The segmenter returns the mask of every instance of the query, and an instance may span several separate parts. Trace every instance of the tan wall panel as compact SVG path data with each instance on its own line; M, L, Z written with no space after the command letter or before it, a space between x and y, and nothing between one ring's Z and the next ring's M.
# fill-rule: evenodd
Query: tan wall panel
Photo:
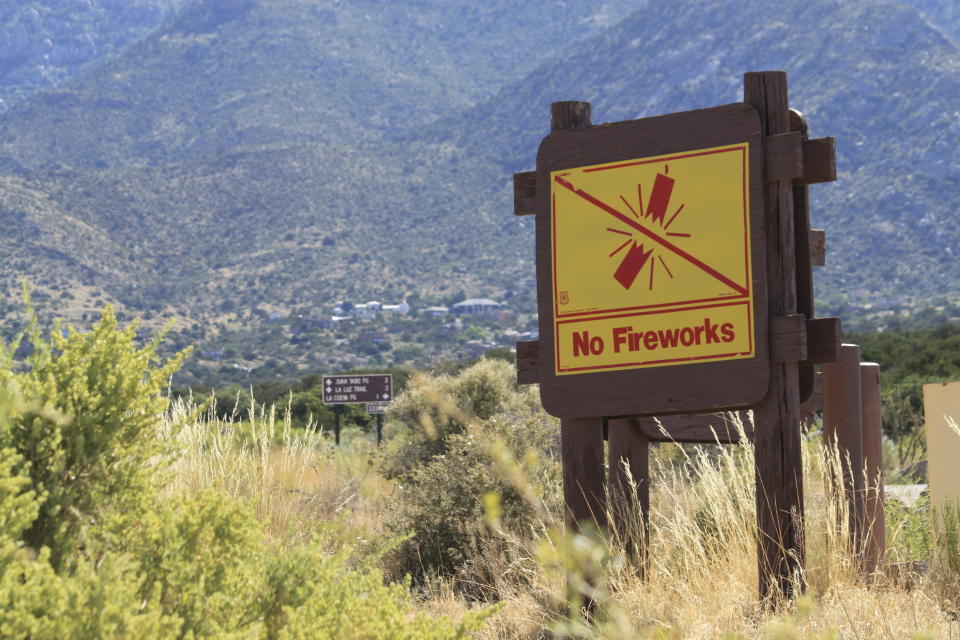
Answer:
M924 404L928 458L928 468L929 488L932 504L939 507L949 500L960 503L960 435L949 427L945 415L960 425L960 382L947 382L923 385Z

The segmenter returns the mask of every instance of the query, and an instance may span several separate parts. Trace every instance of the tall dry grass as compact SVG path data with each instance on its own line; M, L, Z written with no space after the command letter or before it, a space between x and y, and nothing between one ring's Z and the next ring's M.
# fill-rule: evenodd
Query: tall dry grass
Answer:
M212 488L248 502L273 538L292 544L305 544L319 528L328 527L333 523L371 538L382 537L386 509L398 489L377 472L374 446L364 437L345 438L343 447L335 447L322 429L315 424L303 429L292 428L288 410L280 418L276 407L253 404L243 421L219 419L213 406L201 414L189 399L174 402L162 429L177 451L166 490L171 499Z
M591 638L960 638L960 625L941 594L920 576L910 588L880 574L866 580L857 572L846 526L845 503L830 486L840 461L837 453L810 439L804 442L807 594L792 607L771 610L758 606L753 449L748 445L690 447L662 444L652 455L648 560L642 576L629 542L645 535L634 504L620 496L619 508L635 513L625 528L610 535L565 533L559 520L541 508L539 523L517 532L491 514L486 532L475 539L470 558L489 582L482 590L503 606L477 637L494 639L569 636ZM371 540L387 536L382 522L404 493L379 473L376 448L364 438L353 438L338 450L319 429L295 430L271 409L256 406L247 417L248 432L239 436L236 423L218 420L212 410L195 417L188 402L176 404L169 418L168 435L180 451L168 488L171 499L211 487L250 501L272 534L287 544L302 544L317 530L336 522ZM483 604L468 598L453 580L437 578L422 587L420 606L435 613L458 616ZM525 483L503 448L489 442L487 450L504 476L517 485ZM578 608L570 588L598 602L591 615ZM888 546L896 546L896 531L889 533ZM519 485L520 494L532 493Z
M642 538L642 522L635 510L625 529L609 537L559 534L557 522L544 522L543 533L525 537L501 531L491 532L489 542L479 544L481 557L495 564L501 578L495 588L507 604L480 636L484 638L544 638L544 628L577 637L616 638L960 638L960 627L945 595L916 575L913 589L880 573L865 578L858 572L847 523L847 504L831 479L841 477L840 455L815 439L804 441L806 541L806 595L794 605L772 610L759 605L755 527L754 463L752 444L690 447L668 444L652 457L648 560L642 576L626 542ZM469 607L449 584L434 584L432 607L439 612L456 613ZM571 583L597 602L593 615L571 611L566 603ZM887 544L897 547L895 530Z

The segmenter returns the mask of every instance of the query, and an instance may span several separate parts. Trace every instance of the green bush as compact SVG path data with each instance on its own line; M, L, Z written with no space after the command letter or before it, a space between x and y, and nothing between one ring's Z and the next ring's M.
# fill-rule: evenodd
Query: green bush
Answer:
M456 377L419 377L397 401L392 415L405 421L407 430L392 441L385 464L398 476L404 493L389 524L394 532L412 534L392 555L398 571L420 578L433 574L458 575L467 592L471 585L490 584L482 566L471 564L477 539L485 531L485 495L497 494L501 524L516 531L560 513L559 431L556 421L543 413L534 390L518 389L514 382L515 368L502 361L483 360ZM417 423L422 421L429 423L425 430Z
M303 571L291 573L300 579L293 587L298 591L295 605L283 608L287 619L276 637L282 639L343 638L397 640L431 640L468 638L496 608L469 613L458 623L446 617L437 618L422 612L416 613L410 603L407 585L397 583L385 585L380 571L368 563L358 568L349 568L346 554L325 555L313 548L294 552L277 561L275 568L311 567L310 575L302 575Z
M49 547L55 566L76 547L82 529L95 527L111 513L136 518L151 508L157 471L162 470L164 447L157 430L168 400L160 393L186 354L162 363L156 353L157 341L138 349L135 323L122 330L109 307L88 334L71 330L64 336L56 326L49 341L41 339L35 324L27 335L34 347L23 371L14 371L8 349L0 355L7 365L0 367L0 386L18 389L27 403L11 417L10 445L27 461L32 488L42 498L36 518L24 535L25 542L34 548Z
M257 606L263 586L260 570L265 552L264 535L253 513L249 508L222 494L208 490L178 503L160 502L157 510L144 514L134 523L124 522L116 531L115 546L129 553L140 561L142 581L141 597L155 594L162 609L182 620L182 633L203 637L233 631L255 629L261 617Z
M58 574L51 562L50 549L36 549L26 545L22 539L42 511L46 494L35 490L29 471L29 463L10 445L15 439L17 420L24 415L45 415L55 420L56 414L25 402L8 378L0 386L0 638L154 638L175 637L180 625L176 617L165 615L152 597L142 597L138 563L124 554L107 554L98 558L96 565L76 552L70 559L71 571Z
M887 554L889 562L929 561L933 555L932 516L929 496L924 494L912 505L907 505L897 498L889 497L885 499L885 515L887 535Z
M484 359L455 376L419 374L414 376L405 391L397 397L390 407L388 418L400 423L405 428L389 443L384 460L384 470L388 476L404 478L417 471L418 467L432 458L445 452L450 442L449 437L464 432L466 424L470 419L485 420L499 413L514 411L526 411L539 406L537 399L531 392L517 388L515 368L503 361Z
M416 613L406 584L385 585L376 553L358 553L340 538L332 551L323 533L338 530L336 523L318 523L317 539L307 547L282 548L269 537L249 505L212 490L172 500L164 491L164 460L168 454L170 421L162 416L168 401L159 393L179 359L163 364L155 356L156 343L140 349L135 344L135 328L121 329L108 309L90 334L55 332L49 342L30 332L35 350L23 367L15 367L9 349L0 349L0 637L41 639L144 638L466 638L494 609L469 614L460 623Z

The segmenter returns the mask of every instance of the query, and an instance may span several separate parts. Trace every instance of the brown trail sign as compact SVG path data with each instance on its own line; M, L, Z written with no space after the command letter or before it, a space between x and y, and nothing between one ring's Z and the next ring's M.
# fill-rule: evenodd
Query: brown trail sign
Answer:
M808 140L802 116L788 109L786 75L782 71L745 74L743 103L597 126L592 125L588 102L556 102L551 109L552 132L540 144L535 171L514 176L516 214L536 214L536 253L540 341L517 344L519 383L539 383L543 408L561 419L564 494L570 524L591 520L606 526L603 438L607 434L611 490L627 487L621 462L625 460L638 484L636 497L645 517L648 505L648 443L652 440L713 441L703 413L753 409L757 474L758 552L761 598L791 597L803 583L803 490L800 451L800 404L814 393L814 365L838 359L840 327L836 318L814 320L811 267L822 252L822 233L809 230L805 185L835 179L833 139ZM732 430L720 428L719 441L734 441ZM661 416L665 437L651 417ZM626 516L613 512L614 526Z
M376 434L378 446L382 441L382 424L384 408L393 400L393 381L392 374L357 374L326 375L322 377L323 403L334 407L335 423L335 444L340 445L340 426L341 406L345 404L366 404L368 413L376 415Z

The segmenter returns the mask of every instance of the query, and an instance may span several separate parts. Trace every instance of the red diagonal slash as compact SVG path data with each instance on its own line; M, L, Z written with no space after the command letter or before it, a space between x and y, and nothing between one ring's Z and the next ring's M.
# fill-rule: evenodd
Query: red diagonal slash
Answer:
M569 182L557 175L556 182L595 206L640 232L675 254L699 268L740 294L748 295L747 289L669 241L661 237L652 231L642 226L634 220L586 192L575 187Z

